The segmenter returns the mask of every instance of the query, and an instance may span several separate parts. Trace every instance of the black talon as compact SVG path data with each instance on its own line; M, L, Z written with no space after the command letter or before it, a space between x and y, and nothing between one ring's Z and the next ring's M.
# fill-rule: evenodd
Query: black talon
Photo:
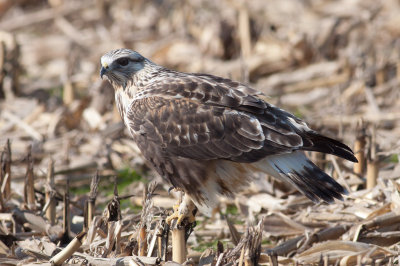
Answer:
M170 195L170 192L174 189L176 188L173 186L171 186L168 190L168 195Z

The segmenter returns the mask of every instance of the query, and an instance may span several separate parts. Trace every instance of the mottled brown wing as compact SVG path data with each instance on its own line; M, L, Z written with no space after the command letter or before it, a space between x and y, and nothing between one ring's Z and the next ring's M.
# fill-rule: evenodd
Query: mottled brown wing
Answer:
M305 123L293 115L262 100L257 95L262 94L247 86L231 80L204 74L194 74L176 73L175 77L165 78L151 84L137 96L142 99L136 101L133 105L141 105L145 112L146 120L140 122L140 114L135 114L138 110L136 106L132 106L130 120L136 118L136 123L142 123L142 127L152 131L157 138L158 143L163 143L165 149L175 154L195 159L203 159L224 158L240 162L253 162L269 155L285 153L300 149L330 153L352 161L356 160L350 148L335 140L320 135L307 127ZM151 105L160 105L159 110L151 110ZM185 152L180 148L185 146Z
M268 155L292 151L298 145L302 144L301 137L287 130L275 131L262 126L259 120L251 114L237 110L219 106L207 105L195 100L185 98L179 99L167 99L157 96L153 96L134 101L127 115L130 128L134 134L143 136L146 140L159 145L167 154L200 160L208 160L222 158L239 162L254 162Z

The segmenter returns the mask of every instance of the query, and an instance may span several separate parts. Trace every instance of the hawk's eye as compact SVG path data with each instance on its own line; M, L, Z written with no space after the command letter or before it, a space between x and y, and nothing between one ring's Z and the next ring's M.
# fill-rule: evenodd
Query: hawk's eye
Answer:
M129 61L129 59L125 57L121 58L120 58L116 61L120 66L124 66L128 65Z

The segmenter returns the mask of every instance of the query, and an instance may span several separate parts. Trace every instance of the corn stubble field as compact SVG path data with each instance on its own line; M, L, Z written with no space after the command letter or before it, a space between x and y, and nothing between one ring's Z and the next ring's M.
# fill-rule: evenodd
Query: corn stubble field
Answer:
M398 264L400 233L400 37L400 1L344 1L313 0L307 1L274 0L270 1L204 1L120 1L2 0L0 8L0 265L52 264L109 265L179 265L171 260L186 260L185 265L375 265ZM159 64L185 72L204 72L231 78L250 84L270 97L266 101L284 108L307 121L311 127L352 147L361 163L355 165L338 158L314 153L309 156L351 192L343 202L315 205L291 187L267 176L257 176L254 184L232 199L223 198L211 218L198 213L197 224L171 230L164 222L180 195L180 191L168 193L168 188L146 164L137 147L128 135L113 104L113 90L108 83L99 79L100 56L111 49L122 47L134 49Z

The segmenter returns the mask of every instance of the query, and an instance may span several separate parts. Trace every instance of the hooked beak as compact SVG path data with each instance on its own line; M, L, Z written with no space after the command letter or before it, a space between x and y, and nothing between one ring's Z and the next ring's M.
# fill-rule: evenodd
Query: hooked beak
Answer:
M102 80L103 76L103 74L104 76L107 71L108 71L108 67L106 67L102 66L100 72L100 76Z

